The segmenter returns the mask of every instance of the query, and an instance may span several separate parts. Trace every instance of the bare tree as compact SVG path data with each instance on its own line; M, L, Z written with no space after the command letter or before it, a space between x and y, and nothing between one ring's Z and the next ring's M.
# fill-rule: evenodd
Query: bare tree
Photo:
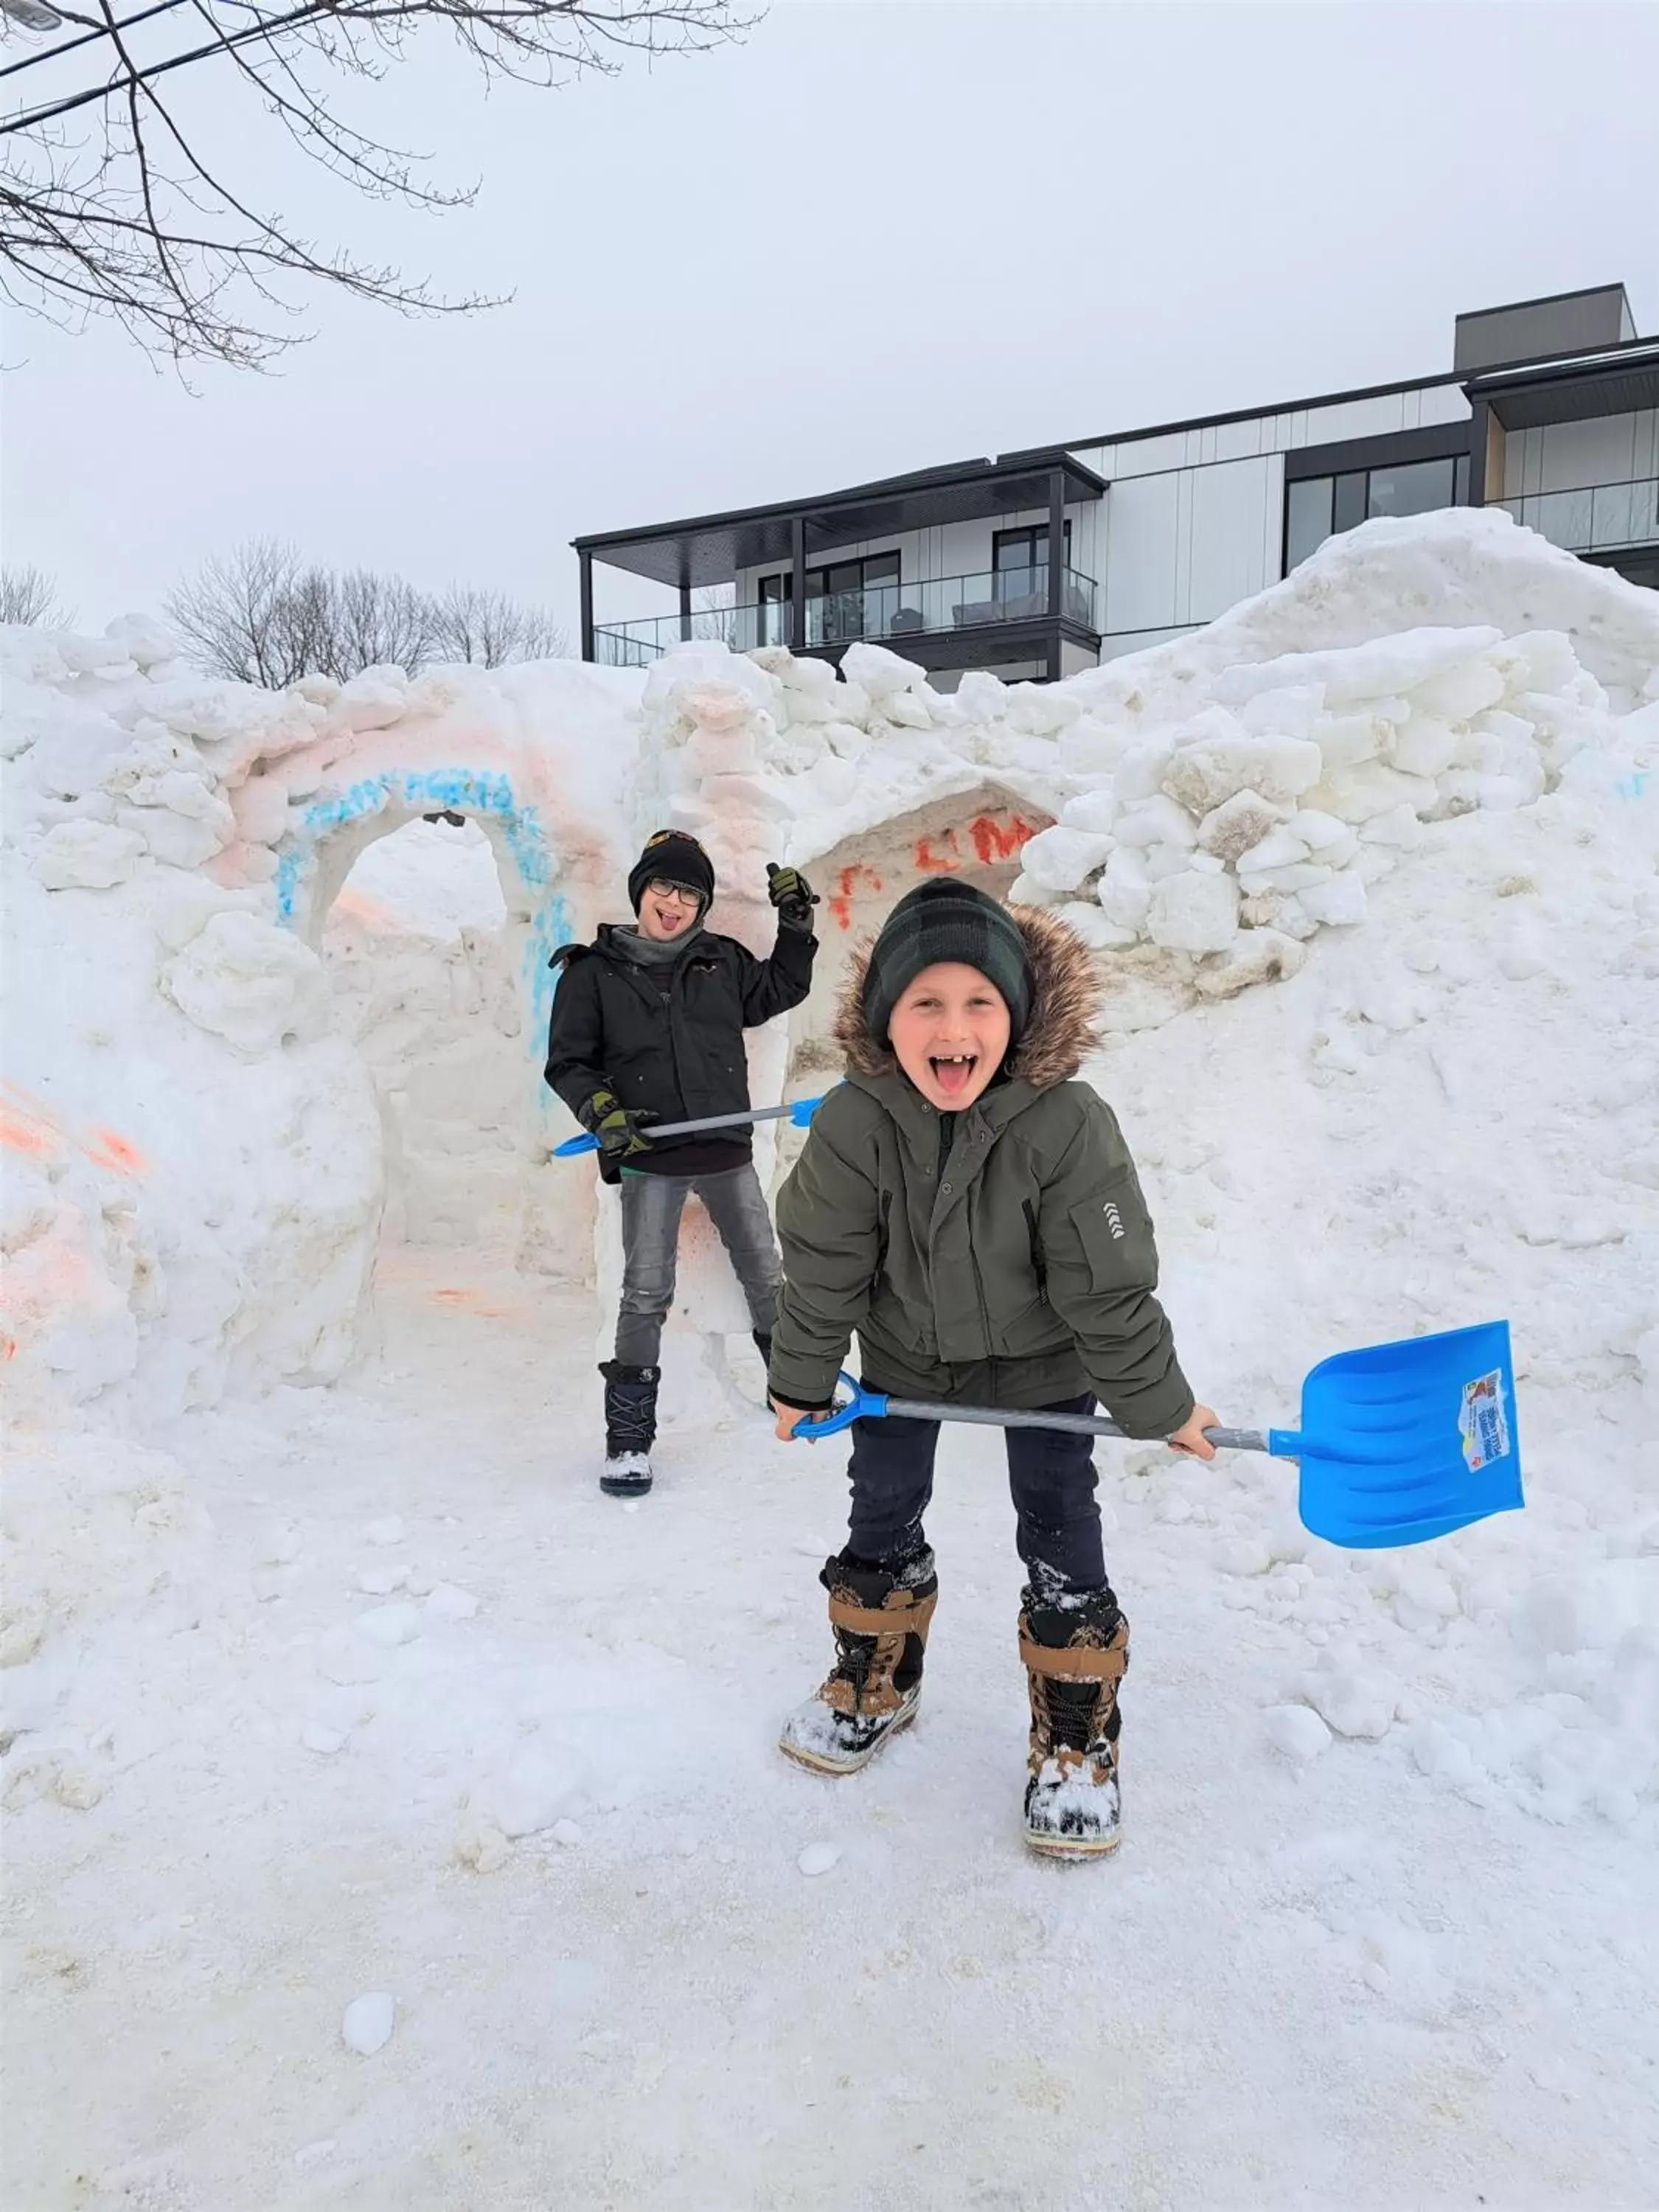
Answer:
M368 667L394 664L411 673L434 661L471 661L485 665L557 655L568 649L564 635L543 610L521 605L502 593L453 584L441 597L423 593L400 578L362 569L342 574L302 562L293 548L270 540L257 540L205 563L167 597L165 611L198 665L214 674L278 690L311 673L347 680Z
M430 600L400 578L356 569L329 582L332 585L333 641L325 672L338 677L373 666L394 664L412 673L433 657L434 623Z
M564 657L569 651L568 635L545 609L518 603L504 593L453 584L433 605L434 635L434 659L474 663L494 668L514 662Z
M4 0L7 18L53 42L0 69L20 100L0 116L0 288L15 301L71 328L92 315L111 315L148 347L180 361L205 358L255 366L299 339L281 320L293 316L295 283L321 283L404 311L466 312L491 301L434 297L424 283L306 237L273 209L253 204L232 163L212 156L176 96L179 71L213 63L216 137L240 146L261 126L283 131L295 150L362 194L432 211L471 204L477 188L435 182L424 159L386 143L337 112L347 91L380 86L409 59L427 25L443 26L484 78L557 87L587 73L616 74L630 57L700 52L741 35L750 24L732 0L149 0L118 16L112 0L91 0L85 13L53 0Z
M240 545L231 555L212 558L167 596L163 610L198 665L214 674L270 688L281 688L316 667L321 633L296 649L296 631L304 629L307 610L304 575L293 549L267 539ZM313 603L309 611L313 618L321 611Z
M59 599L53 580L34 564L0 568L0 624L35 624L47 628L66 628L73 622L75 611Z

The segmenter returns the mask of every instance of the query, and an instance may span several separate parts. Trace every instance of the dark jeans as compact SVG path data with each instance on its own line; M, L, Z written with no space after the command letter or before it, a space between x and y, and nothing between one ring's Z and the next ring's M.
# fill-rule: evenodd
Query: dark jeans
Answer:
M625 1365L653 1366L658 1363L661 1331L674 1294L680 1220L686 1196L694 1192L704 1206L724 1244L744 1293L753 1328L769 1334L774 1326L781 1265L766 1203L752 1163L734 1169L686 1177L623 1171L620 1186L624 1258L623 1284L616 1335L615 1358Z
M1016 1428L1005 1431L1010 1485L1018 1518L1017 1547L1040 1597L1098 1590L1107 1584L1091 1437L1056 1430ZM921 1521L931 1497L938 1421L890 1416L857 1424L849 1471L852 1497L848 1550L861 1560L891 1566L914 1556L925 1543ZM1043 1410L1087 1414L1095 1411L1096 1399L1088 1394Z

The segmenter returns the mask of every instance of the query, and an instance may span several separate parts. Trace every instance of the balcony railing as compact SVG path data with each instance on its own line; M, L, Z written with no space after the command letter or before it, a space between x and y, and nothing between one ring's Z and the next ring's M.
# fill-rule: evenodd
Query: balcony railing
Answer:
M1610 551L1659 542L1659 477L1534 494L1497 501L1516 521L1538 532L1556 545L1577 553Z
M905 641L929 633L1043 620L1048 613L1048 569L1042 566L907 583L881 583L842 592L809 596L805 607L806 646L819 648L860 640L886 642L902 651ZM642 667L685 641L718 641L739 652L791 642L791 607L787 602L768 600L595 628L595 657L603 665ZM1095 581L1068 567L1062 576L1061 618L1093 631L1097 588Z

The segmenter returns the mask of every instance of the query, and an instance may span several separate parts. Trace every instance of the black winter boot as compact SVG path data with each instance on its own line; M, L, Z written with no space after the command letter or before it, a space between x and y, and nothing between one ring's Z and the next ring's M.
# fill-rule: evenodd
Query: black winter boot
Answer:
M623 1364L615 1360L601 1363L599 1370L605 1382L606 1458L599 1487L608 1495L637 1498L650 1491L653 1476L648 1455L655 1437L655 1408L661 1370Z
M1072 1857L1109 1853L1121 1839L1117 1741L1121 1723L1116 1692L1128 1665L1128 1626L1109 1588L1063 1602L1039 1601L1029 1587L1024 1592L1019 1623L1020 1654L1028 1671L1031 1720L1028 1779L1024 1800L1026 1842L1044 1855Z
M780 1747L789 1758L816 1771L839 1775L861 1768L890 1736L911 1723L919 1700L927 1636L939 1589L933 1553L927 1548L896 1568L865 1563L846 1553L827 1562L819 1578L830 1593L829 1615L837 1649L836 1662L816 1695L790 1715L780 1736Z

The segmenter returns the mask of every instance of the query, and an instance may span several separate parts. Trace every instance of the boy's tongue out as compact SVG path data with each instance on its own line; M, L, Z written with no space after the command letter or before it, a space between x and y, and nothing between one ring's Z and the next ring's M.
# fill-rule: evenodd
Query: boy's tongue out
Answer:
M959 1095L966 1091L971 1081L977 1060L972 1055L957 1058L933 1058L930 1062L932 1073L941 1091L951 1096Z

